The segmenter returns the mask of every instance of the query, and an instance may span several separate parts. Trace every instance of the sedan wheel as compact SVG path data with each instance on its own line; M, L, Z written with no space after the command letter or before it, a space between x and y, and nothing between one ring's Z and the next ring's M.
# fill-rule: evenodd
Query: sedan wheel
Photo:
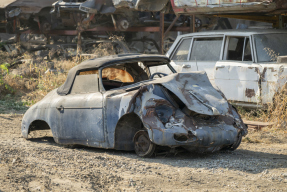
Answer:
M134 137L134 146L136 154L141 157L151 157L154 153L156 146L155 144L150 141L148 134L146 131L142 131L142 130L136 133Z

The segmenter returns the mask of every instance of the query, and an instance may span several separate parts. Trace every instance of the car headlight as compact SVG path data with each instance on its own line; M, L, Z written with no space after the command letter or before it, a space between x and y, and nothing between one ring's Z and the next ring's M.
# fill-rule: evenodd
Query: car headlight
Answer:
M173 110L170 106L166 105L157 105L159 106L155 107L155 110L156 114L162 123L167 123L172 115L173 114Z

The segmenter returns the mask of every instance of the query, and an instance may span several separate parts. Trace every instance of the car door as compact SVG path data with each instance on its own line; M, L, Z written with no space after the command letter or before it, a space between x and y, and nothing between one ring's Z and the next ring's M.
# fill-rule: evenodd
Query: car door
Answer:
M223 48L223 35L219 35L221 36L203 37L199 36L195 36L193 39L190 56L189 60L189 64L192 66L196 66L196 71L205 71L211 83L214 85L214 70L216 63L216 62L220 60L220 56Z
M60 116L60 120L59 143L69 143L80 144L94 146L98 146L105 141L105 136L103 123L102 119L103 113L103 98L102 93L99 92L98 83L98 74L89 74L81 73L76 76L69 95L63 96L57 103L57 109Z
M195 36L189 39L187 38L182 40L178 46L177 50L174 53L171 58L171 63L175 69L179 72L203 71L206 72L212 84L214 84L214 68L217 61L220 60L220 56L222 51L223 43L223 34L218 36L207 37L205 36ZM187 43L191 45L188 49Z
M197 69L195 64L193 65L189 62L190 54L190 49L192 45L192 37L186 37L188 38L183 38L179 41L174 50L170 58L171 60L171 64L177 72L183 72L196 71Z
M217 61L214 73L215 81L216 86L224 93L228 100L253 104L257 105L260 101L260 76L261 66L255 63L254 64L254 59L253 46L251 36L227 36L225 39L225 45L223 57L222 61Z

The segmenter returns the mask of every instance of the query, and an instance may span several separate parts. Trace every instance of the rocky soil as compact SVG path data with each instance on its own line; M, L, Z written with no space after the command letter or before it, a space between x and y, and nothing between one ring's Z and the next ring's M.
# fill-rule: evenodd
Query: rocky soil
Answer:
M287 142L274 144L242 143L238 150L232 152L224 151L211 154L199 154L181 153L169 156L161 155L154 158L146 159L137 157L134 152L129 152L81 147L72 149L61 146L55 143L49 132L36 132L27 140L21 137L20 126L22 115L7 115L0 115L0 191L98 191L287 191Z

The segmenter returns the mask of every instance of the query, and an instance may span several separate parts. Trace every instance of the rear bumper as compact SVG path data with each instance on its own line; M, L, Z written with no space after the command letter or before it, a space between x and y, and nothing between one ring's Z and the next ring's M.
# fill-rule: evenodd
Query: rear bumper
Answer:
M177 147L181 146L186 148L195 149L206 148L206 149L210 148L214 149L217 148L221 148L228 145L232 145L237 139L240 129L235 128L234 126L223 124L217 124L219 125L205 126L200 127L194 131L188 131L183 128L177 128L161 130L157 129L148 130L149 136L152 142L158 145L162 146Z

